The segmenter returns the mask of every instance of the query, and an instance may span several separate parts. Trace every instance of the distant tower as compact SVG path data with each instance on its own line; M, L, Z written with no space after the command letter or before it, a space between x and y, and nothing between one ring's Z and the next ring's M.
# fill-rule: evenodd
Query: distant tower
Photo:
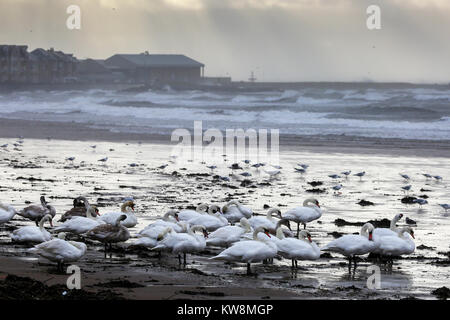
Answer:
M249 79L247 79L251 82L255 82L256 80L256 76L255 78L254 73L255 72L251 71L251 75Z

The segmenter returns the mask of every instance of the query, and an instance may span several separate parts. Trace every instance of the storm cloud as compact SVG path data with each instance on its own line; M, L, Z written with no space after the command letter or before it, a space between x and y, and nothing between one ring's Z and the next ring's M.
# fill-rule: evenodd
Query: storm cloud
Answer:
M0 5L0 44L27 44L31 50L37 47L47 48L51 47L75 54L79 58L106 58L115 53L136 53L146 51L153 53L182 53L206 64L205 74L211 76L231 76L236 80L246 80L253 70L259 81L395 81L418 82L450 82L450 42L447 35L450 30L450 1L441 0L264 0L83 0L1 0ZM381 7L382 30L368 30L366 26L366 8L373 3ZM81 30L70 30L66 28L67 8L71 3L81 7Z

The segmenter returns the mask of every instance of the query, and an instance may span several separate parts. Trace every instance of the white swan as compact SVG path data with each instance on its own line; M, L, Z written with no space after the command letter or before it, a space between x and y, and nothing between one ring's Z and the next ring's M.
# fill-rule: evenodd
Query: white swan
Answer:
M278 220L273 217L274 213L277 217L281 218L281 211L277 208L270 208L267 213L266 216L253 216L248 220L251 226L255 229L259 227L264 227L268 229L269 229L270 233L274 234L276 233L277 225Z
M139 232L139 234L144 234L148 230L156 227L160 228L161 227L168 227L172 228L175 232L187 232L187 223L179 220L178 215L178 211L173 209L172 209L168 211L167 211L163 217L162 219L159 219L152 223L151 223Z
M297 223L297 238L299 234L299 224L302 223L306 229L306 223L319 219L321 217L322 213L318 200L314 198L307 198L303 203L303 207L296 207L287 211L284 213L282 213L282 217L290 220Z
M244 217L248 219L252 218L253 211L249 208L240 204L237 200L233 200L229 202L222 208L222 212L224 216L229 222L233 224L240 221L240 219Z
M137 223L137 219L133 212L128 211L127 208L129 208L133 211L134 211L134 207L135 205L133 201L127 201L121 205L121 212L112 212L106 213L99 217L100 220L105 222L109 224L114 224L117 219L122 215L126 215L127 218L123 221L120 223L124 226L128 228L134 227Z
M133 246L140 246L144 247L151 248L155 247L168 233L173 232L173 229L171 227L157 226L156 227L149 229L145 234L141 234L137 236L140 238L138 239L131 244Z
M212 246L227 247L236 242L241 240L244 235L252 231L252 228L250 224L244 216L240 221L240 225L236 226L225 226L220 228L209 234L207 241L206 239L206 244Z
M390 236L396 236L398 228L397 229L396 224L403 216L403 214L399 213L401 214L396 214L390 223L390 228L377 228L373 231L373 235L375 242L379 237Z
M64 240L65 236L65 233L60 233L57 238L41 243L37 245L33 248L29 249L29 252L37 254L53 262L57 262L58 266L58 270L62 272L63 264L66 263L78 261L82 257L85 255L87 248L86 244L81 242L69 241Z
M379 237L376 241L378 245L376 252L384 256L399 256L413 253L415 250L414 236L414 232L412 228L408 226L396 230L396 235L392 236L387 236Z
M373 235L374 226L370 223L365 223L362 227L359 235L349 234L351 235L345 235L337 239L332 241L320 249L323 251L327 251L336 252L341 254L349 258L349 271L351 267L351 262L353 258L354 264L356 269L356 261L355 256L362 255L373 252L379 246L373 239L372 233Z
M11 239L16 242L34 242L39 243L51 240L52 236L43 226L45 222L49 221L49 222L52 227L52 215L48 214L42 218L39 223L39 227L33 226L26 226L19 229L13 231L11 235Z
M120 223L128 217L124 214L117 218L113 225L107 223L101 224L88 231L85 235L88 237L104 243L105 247L105 259L107 252L107 246L109 243L110 257L112 257L112 243L123 242L127 241L130 237L130 234L127 228Z
M53 229L57 232L65 232L72 233L80 235L85 233L94 228L102 224L105 224L105 222L100 220L93 215L98 211L95 206L91 206L87 200L85 200L86 213L86 217L79 216L75 216L68 220L67 220L60 225Z
M292 267L297 267L297 260L316 260L320 258L320 250L316 243L312 241L310 233L306 230L302 230L299 234L298 238L285 238L283 232L277 230L277 237L280 239L276 243L278 250L278 254L285 258L292 260Z
M254 231L253 236L253 240L249 240L241 241L235 243L230 247L221 252L219 255L209 258L212 259L230 261L247 263L247 274L251 274L251 270L250 267L251 263L258 262L264 260L273 258L277 253L277 247L275 243L270 241L260 240L258 238L258 233L263 232L270 238L269 230L262 227L259 227Z
M56 211L55 208L47 203L44 196L41 196L40 199L41 205L32 205L25 208L18 212L19 215L25 218L35 221L37 227L39 221L46 215L49 214L53 217L52 218L56 215Z
M152 250L168 251L178 254L179 264L181 264L181 258L180 253L183 253L184 259L184 264L186 264L186 253L191 253L201 251L206 247L206 243L205 238L208 238L208 233L205 227L201 225L195 225L190 227L187 233L168 233ZM202 231L203 235L196 235L194 231Z
M207 231L212 231L216 230L221 227L229 225L228 224L228 220L221 214L220 213L209 210L208 209L208 214L203 214L188 220L186 221L191 225L201 225L205 227ZM215 206L211 206L210 209L214 207Z
M18 212L10 205L8 205L0 203L0 225L1 225L10 221L14 216Z
M182 210L179 212L178 213L178 218L181 220L186 221L198 216L204 214L208 211L208 204L204 203L203 203L199 205L198 205L195 210L188 209Z

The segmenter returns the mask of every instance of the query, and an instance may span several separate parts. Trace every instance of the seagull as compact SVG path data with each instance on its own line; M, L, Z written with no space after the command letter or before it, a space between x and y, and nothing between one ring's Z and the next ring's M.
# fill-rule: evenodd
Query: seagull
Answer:
M342 184L338 184L340 185L333 186L332 188L335 192L334 191L335 195L337 191L338 191L343 187Z
M252 173L246 172L241 173L239 174L245 177L253 176L250 174Z
M264 170L264 172L268 174L270 177L271 178L275 177L276 176L282 172L279 170Z
M448 204L439 204L447 213L447 209L448 211L450 209L450 205Z
M409 192L412 186L411 185L407 185L405 186L400 187L404 190L404 191Z
M229 177L219 176L219 178L220 180L229 182L230 180L230 178Z
M8 146L8 144L4 144L0 146L3 148L7 148Z
M104 157L106 158L99 159L98 161L102 162L106 162L108 159L108 157Z
M243 168L241 167L240 167L238 163L233 163L229 168L233 170L238 170Z
M257 164L253 164L252 167L257 168L257 169L262 166L260 163L255 163Z
M207 166L207 168L208 168L212 171L214 171L215 168L216 170L217 166L213 165L210 166Z
M333 179L336 179L341 178L339 175L333 174L331 175L329 175L327 176Z
M71 156L73 157L69 157L65 159L68 161L72 161L72 163L75 159L75 157Z
M416 199L412 202L418 203L420 207L425 204L428 204L428 201L424 199L419 198L417 199Z
M130 163L129 166L132 167L136 167L139 165L136 163Z
M307 171L305 169L301 168L294 168L296 171L301 173L302 174L303 174Z
M298 166L299 166L306 170L309 166L310 165L304 164L298 164Z
M98 146L94 145L89 146L93 149L94 149Z
M426 173L421 175L425 176L427 179L431 179L432 177L430 174Z
M360 177L360 181L365 174L365 171L362 171L364 172L360 172L353 175Z
M408 175L404 174L400 174L400 176L401 176L406 180L410 180L410 177Z
M244 163L248 165L249 163L250 165L250 160L246 159L247 160L243 160Z
M440 180L444 179L440 176L438 175L434 176L433 176L437 181Z
M165 169L168 165L169 164L165 164L158 167L160 169Z
M351 171L345 171L340 173L346 176L347 179L348 177L351 173Z

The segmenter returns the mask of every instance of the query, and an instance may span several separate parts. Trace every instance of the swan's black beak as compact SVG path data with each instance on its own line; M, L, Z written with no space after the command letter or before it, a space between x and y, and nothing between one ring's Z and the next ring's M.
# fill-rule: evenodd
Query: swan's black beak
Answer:
M207 230L203 230L203 234L205 238L208 238L208 234Z

